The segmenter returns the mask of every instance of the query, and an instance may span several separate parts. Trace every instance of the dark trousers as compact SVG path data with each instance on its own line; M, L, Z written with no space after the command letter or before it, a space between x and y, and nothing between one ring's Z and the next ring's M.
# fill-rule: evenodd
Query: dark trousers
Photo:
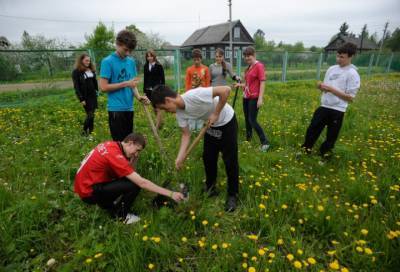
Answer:
M83 131L85 134L89 134L93 132L94 126L95 109L84 106L84 107L86 114L86 118L83 125Z
M133 124L134 112L132 111L110 111L108 112L109 118L109 122L110 132L113 140L116 141L123 141L126 136L133 132Z
M233 116L232 120L224 126L218 127L210 127L204 137L203 159L206 175L206 184L208 189L212 188L216 184L219 151L221 152L224 163L228 181L228 195L237 195L239 188L238 177L239 173L238 158L238 152L237 135L238 127L236 117Z
M124 177L110 182L100 183L96 184L92 186L93 191L92 196L81 199L85 202L89 204L96 204L102 208L106 210L114 217L125 218L130 211L132 204L140 191L140 187L139 187L131 181Z
M332 109L321 107L319 107L314 113L310 124L307 130L304 144L301 146L308 151L310 151L320 135L325 126L327 126L327 135L326 140L322 143L320 147L320 152L322 156L332 150L338 137L341 128L344 115L344 112L339 111Z
M257 100L259 99L248 99L244 98L243 101L243 109L245 118L246 130L246 137L249 141L252 137L252 129L254 128L260 139L260 141L262 145L266 144L270 143L269 142L263 130L257 121L258 110L257 105Z

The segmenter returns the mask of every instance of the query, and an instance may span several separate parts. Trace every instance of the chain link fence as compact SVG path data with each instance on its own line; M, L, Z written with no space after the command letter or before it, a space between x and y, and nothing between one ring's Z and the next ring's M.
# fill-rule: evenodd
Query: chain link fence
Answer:
M0 50L0 84L34 82L65 81L71 80L71 75L76 57L83 52L88 53L96 64L97 69L99 72L102 59L114 51L87 49L83 50ZM323 79L324 74L328 67L336 63L336 53L286 52L257 51L257 59L266 65L268 81L317 80ZM191 55L191 50L156 50L158 59L164 67L167 84L178 90L184 89L185 70L192 64ZM379 74L400 71L400 53L363 52L356 55L353 59L353 64L357 66L361 76L369 76L373 74ZM242 76L247 66L239 49L234 54L233 62L234 72ZM145 50L135 50L132 54L136 61L139 77L143 72L143 66L145 62ZM215 52L203 51L203 64L208 65L214 62ZM225 57L228 62L230 52L225 52Z

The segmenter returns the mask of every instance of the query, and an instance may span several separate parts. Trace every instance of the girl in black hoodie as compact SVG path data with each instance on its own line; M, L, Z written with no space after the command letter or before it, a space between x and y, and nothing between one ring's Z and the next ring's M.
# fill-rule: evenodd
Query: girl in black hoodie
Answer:
M97 101L98 85L96 77L95 68L94 64L92 63L89 55L85 53L80 55L77 59L75 64L75 68L72 73L72 76L75 92L80 102L84 108L86 113L86 118L84 122L82 135L88 135L93 132L94 126L94 122L95 110L98 106Z
M153 90L155 86L160 85L165 85L165 79L163 66L159 63L156 57L154 50L148 50L145 55L146 59L146 62L144 66L144 92L149 99L151 100L152 89ZM156 115L156 126L158 130L161 126L162 120L162 111L155 109Z

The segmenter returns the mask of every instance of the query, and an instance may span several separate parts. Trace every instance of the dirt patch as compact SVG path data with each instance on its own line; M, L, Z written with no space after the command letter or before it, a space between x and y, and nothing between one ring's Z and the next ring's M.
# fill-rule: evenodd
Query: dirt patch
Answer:
M41 82L23 83L1 84L0 85L0 93L3 92L22 90L26 90L45 89L62 89L73 88L72 80L65 80L63 81Z

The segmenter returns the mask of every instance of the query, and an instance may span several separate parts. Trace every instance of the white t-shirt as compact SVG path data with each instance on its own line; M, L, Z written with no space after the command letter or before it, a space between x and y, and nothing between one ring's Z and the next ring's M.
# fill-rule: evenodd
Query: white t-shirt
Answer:
M338 65L331 66L327 71L324 79L324 83L328 85L353 97L355 97L360 87L360 77L357 71L357 67L352 64L344 67L341 67ZM330 92L324 92L321 97L321 106L327 108L338 110L338 111L345 112L348 106L348 102L338 97Z
M90 78L94 77L94 75L92 71L85 71L86 78Z
M188 127L191 120L200 120L207 121L209 117L214 111L219 100L219 97L213 97L213 87L200 87L188 91L181 96L185 104L185 109L177 109L176 113L176 117L179 127L183 128ZM217 127L222 126L226 124L233 118L234 114L234 110L229 104L225 104L225 105L221 111L218 119L212 127Z

